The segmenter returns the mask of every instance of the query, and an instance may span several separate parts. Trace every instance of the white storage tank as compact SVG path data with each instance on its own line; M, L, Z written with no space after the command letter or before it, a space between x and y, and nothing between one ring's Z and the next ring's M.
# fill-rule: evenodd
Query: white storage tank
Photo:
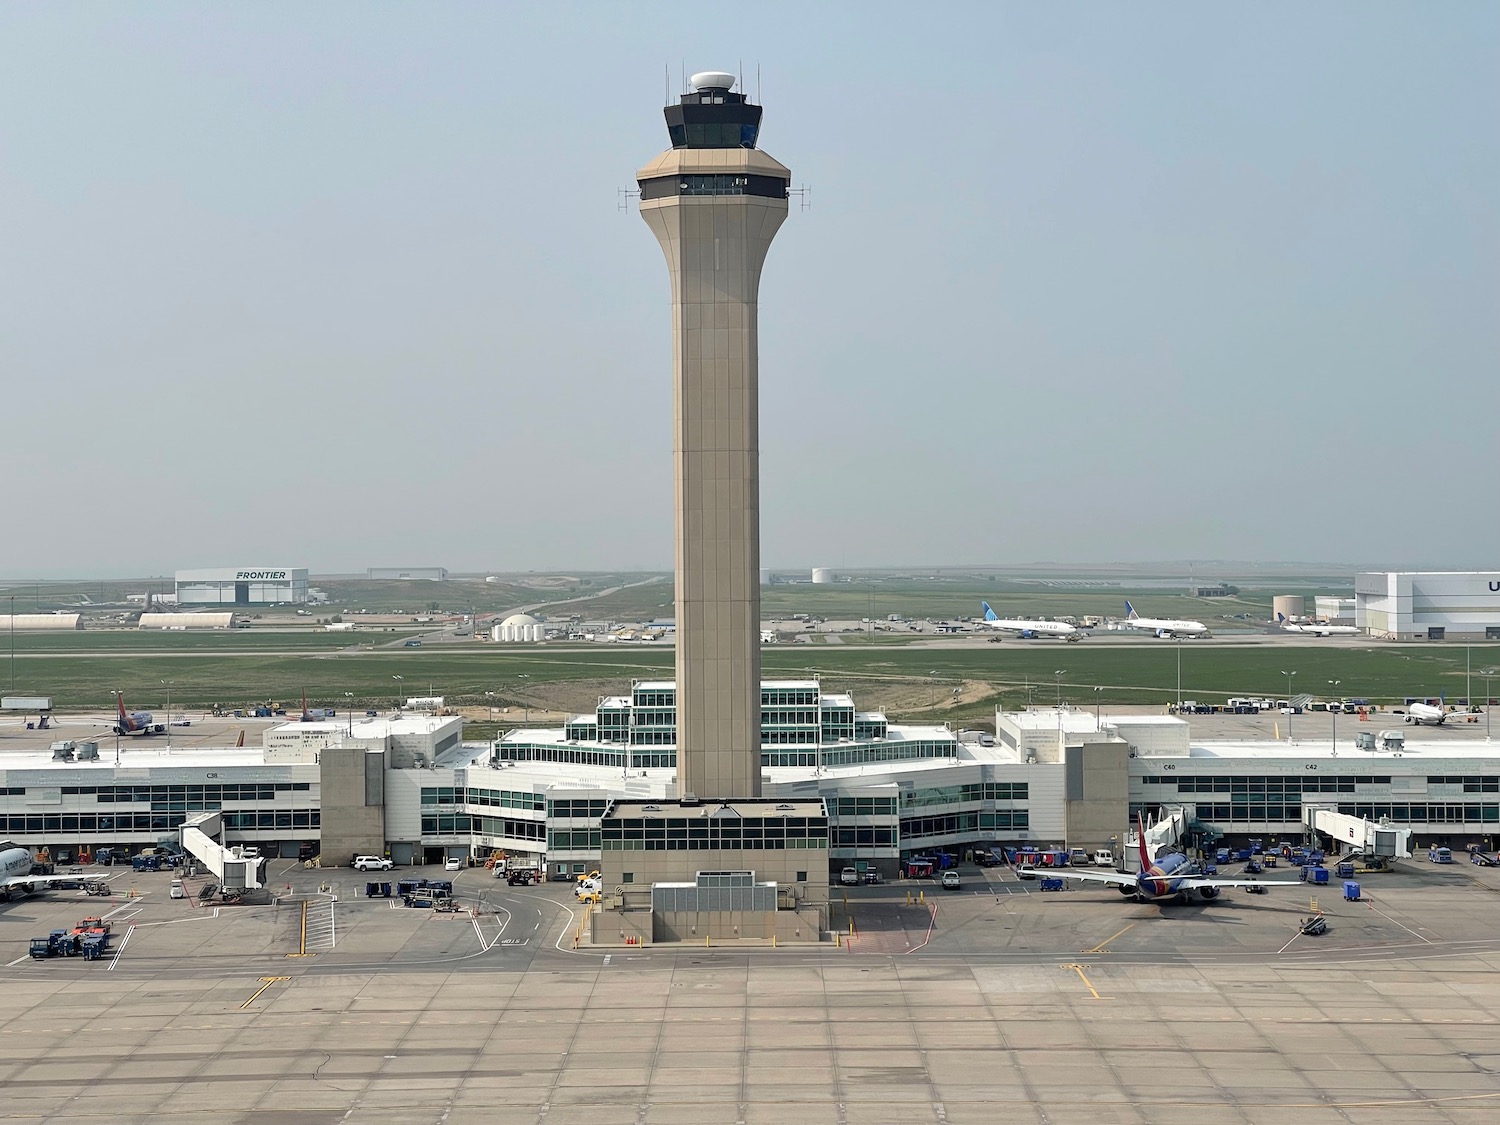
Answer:
M814 568L812 571L812 582L815 584L830 584L836 581L836 577L834 571L828 568Z

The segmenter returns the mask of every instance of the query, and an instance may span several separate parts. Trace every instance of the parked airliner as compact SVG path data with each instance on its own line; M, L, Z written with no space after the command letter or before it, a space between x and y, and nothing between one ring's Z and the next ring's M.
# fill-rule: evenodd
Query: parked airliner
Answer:
M1476 712L1468 710L1451 710L1446 707L1445 697L1440 694L1440 704L1436 706L1421 702L1414 702L1407 707L1405 722L1409 724L1442 726L1449 718L1461 721L1470 719Z
M165 733L166 725L153 722L153 715L148 712L126 712L121 692L116 692L118 717L112 733L124 735L157 735Z
M68 880L77 883L78 875L32 875L33 857L28 850L9 841L0 841L0 898L7 898L11 890L31 891L35 887Z
M1157 637L1164 638L1206 636L1210 635L1208 628L1203 622L1188 620L1145 618L1139 616L1127 599L1125 606L1127 612L1124 624L1130 628L1152 631Z
M993 610L987 601L981 601L983 616L982 627L1012 632L1024 638L1053 637L1070 641L1080 640L1085 634L1075 626L1064 622L1020 619L1001 619Z
M1143 822L1138 813L1137 820L1141 870L1138 874L1062 868L1047 871L1051 876L1073 880L1105 883L1115 887L1120 894L1140 902L1187 901L1194 894L1204 902L1217 899L1223 889L1235 887L1297 887L1305 884L1291 881L1268 881L1251 878L1224 878L1206 875L1183 853L1173 852L1152 860L1148 852Z

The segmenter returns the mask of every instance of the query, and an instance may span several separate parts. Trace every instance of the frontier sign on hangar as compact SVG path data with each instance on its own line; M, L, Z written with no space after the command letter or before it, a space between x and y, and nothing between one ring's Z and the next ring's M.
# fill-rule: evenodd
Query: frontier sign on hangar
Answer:
M247 606L285 603L304 603L308 601L308 569L280 566L247 566L177 571L174 579L178 604Z

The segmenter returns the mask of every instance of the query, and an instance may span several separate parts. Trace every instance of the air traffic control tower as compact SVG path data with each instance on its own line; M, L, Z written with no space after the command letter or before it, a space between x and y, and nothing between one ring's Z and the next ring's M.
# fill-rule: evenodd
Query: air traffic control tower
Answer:
M692 91L664 109L672 147L637 173L641 213L662 246L671 278L674 384L676 693L678 793L706 800L755 798L761 794L760 643L757 294L765 254L788 212L789 169L756 148L762 110L734 91L735 77L729 73L705 72L691 76Z

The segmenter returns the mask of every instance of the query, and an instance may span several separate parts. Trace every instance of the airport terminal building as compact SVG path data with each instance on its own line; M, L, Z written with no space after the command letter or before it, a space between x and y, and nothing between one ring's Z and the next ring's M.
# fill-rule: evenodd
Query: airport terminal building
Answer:
M244 606L306 603L308 599L309 572L306 568L253 566L176 571L175 579L177 602L183 605L221 605Z
M1310 803L1410 827L1420 843L1492 845L1500 830L1500 749L1473 731L1380 731L1360 727L1373 745L1308 741L1193 739L1188 721L1169 715L1103 715L1067 709L996 713L996 737L890 724L879 712L859 712L848 695L821 692L816 681L765 682L760 811L744 816L739 846L752 850L802 848L804 857L774 857L803 871L875 868L889 879L904 856L1006 844L1120 848L1134 813L1182 807L1200 846L1228 839L1301 837L1301 809ZM256 843L267 855L321 854L327 866L346 866L354 854L389 854L399 865L505 852L512 861L563 878L610 863L642 879L650 857L610 856L606 834L634 806L615 851L667 851L690 845L694 813L678 813L672 681L644 681L556 730L516 730L491 743L465 743L460 717L429 715L287 723L265 730L261 747L165 751L157 741L130 740L116 763L112 744L66 756L0 747L0 835L26 846L59 849L154 846L197 811L223 811L229 843ZM801 810L770 839L763 821L767 802Z
M1368 636L1390 640L1473 641L1500 641L1500 572L1381 572L1356 574L1355 625Z

